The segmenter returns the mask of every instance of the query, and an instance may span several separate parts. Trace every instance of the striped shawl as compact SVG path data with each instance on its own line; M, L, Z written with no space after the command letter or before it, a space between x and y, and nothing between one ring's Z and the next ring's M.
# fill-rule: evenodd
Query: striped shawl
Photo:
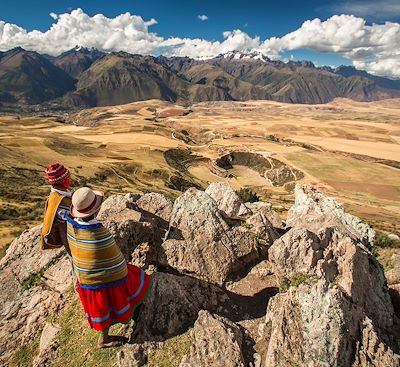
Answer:
M80 224L76 222L70 215L67 220L67 234L75 271L79 282L83 288L92 289L102 288L115 285L120 283L127 279L127 263L112 235L100 222Z

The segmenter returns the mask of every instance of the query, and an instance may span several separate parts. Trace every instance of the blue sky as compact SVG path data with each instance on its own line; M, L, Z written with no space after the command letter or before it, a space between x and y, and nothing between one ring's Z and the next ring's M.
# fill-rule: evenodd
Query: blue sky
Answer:
M336 14L350 14L363 18L368 26L374 23L382 24L387 21L400 23L400 0L383 0L379 1L365 0L302 1L220 0L192 0L182 1L174 0L162 1L148 0L144 1L130 0L103 1L99 0L80 1L74 0L2 0L0 6L0 20L20 26L28 31L37 30L44 32L50 28L55 20L49 16L50 11L57 14L69 13L74 9L80 8L88 15L102 14L110 19L126 12L140 16L145 21L155 18L158 24L149 26L149 31L165 39L172 37L187 38L199 38L209 41L223 41L222 32L239 29L253 38L259 36L261 41L274 37L281 37L300 28L305 21L318 18L324 21ZM344 52L319 52L325 47L306 47L281 52L282 57L289 58L293 55L294 59L301 60L305 59L314 61L317 65L330 65L351 64L352 60ZM205 15L209 18L204 21L198 19L198 15Z
M165 37L174 36L196 38L221 39L223 30L241 29L254 36L258 35L264 39L273 36L281 36L300 27L305 20L316 18L326 19L335 14L348 13L364 17L368 22L379 21L400 21L400 13L388 11L378 18L375 11L368 12L368 5L357 11L357 7L345 6L351 4L368 4L369 1L346 1L341 0L327 1L306 0L302 1L236 0L169 0L165 1L157 0L121 0L111 1L91 0L87 1L51 0L2 0L0 7L0 19L7 22L14 23L28 30L38 29L44 31L52 25L52 19L47 15L51 12L58 13L69 12L73 9L82 8L87 14L92 15L99 13L109 17L114 17L122 13L128 12L141 16L145 19L155 18L159 23L153 27L153 31L159 33ZM209 19L205 22L198 21L197 16L203 14L207 15ZM386 1L381 1L383 8Z

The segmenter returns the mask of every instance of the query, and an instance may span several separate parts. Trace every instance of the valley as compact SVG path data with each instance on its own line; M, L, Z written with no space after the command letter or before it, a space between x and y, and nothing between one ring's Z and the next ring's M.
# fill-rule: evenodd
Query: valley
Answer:
M4 115L0 117L0 170L2 179L0 185L0 244L3 249L17 233L41 220L44 201L48 191L43 171L45 166L56 161L62 162L71 170L74 186L90 185L108 194L125 192L160 192L174 199L191 186L205 189L210 182L224 181L237 190L247 186L262 199L272 203L274 209L284 217L288 209L293 203L293 189L296 182L311 183L342 203L346 210L360 217L381 231L400 234L398 219L400 211L400 99L371 102L357 102L346 99L335 99L332 103L318 105L290 104L270 101L224 102L204 102L183 106L159 100L152 100L109 107L99 107L68 114L63 124L58 118L28 116Z

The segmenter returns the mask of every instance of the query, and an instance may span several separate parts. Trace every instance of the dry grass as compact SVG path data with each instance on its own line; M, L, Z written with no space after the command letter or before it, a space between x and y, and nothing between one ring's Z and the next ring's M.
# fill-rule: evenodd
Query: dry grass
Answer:
M54 319L54 322L59 325L61 329L56 338L60 346L58 350L57 358L52 363L52 367L62 367L66 366L73 367L110 367L116 365L116 355L122 347L98 350L97 345L98 335L90 329L85 318L81 305L76 295L73 295L75 298L71 304L65 309L60 317ZM110 329L110 334L114 334L123 335L124 330L121 325L115 325Z
M207 163L199 161L190 162L184 171L180 170L181 161L166 163L164 152L172 148L190 149L193 155L213 160L229 151L235 150L267 153L289 165L303 171L306 175L302 182L314 183L343 203L353 213L371 221L382 229L397 231L395 218L400 215L400 171L377 163L367 162L328 151L320 152L318 147L351 153L355 152L373 157L384 157L400 163L400 100L365 103L340 100L324 105L295 105L266 101L230 102L208 102L192 105L190 115L185 108L154 100L111 107L104 107L86 110L71 118L72 122L93 127L60 124L48 119L25 117L18 119L13 116L0 116L0 153L2 157L0 168L11 174L16 169L25 169L35 173L34 178L29 184L21 181L18 174L6 182L0 196L0 203L5 201L10 208L19 208L20 212L0 222L0 248L10 241L10 234L25 227L30 219L26 215L37 209L37 221L40 221L39 206L43 205L48 189L42 173L45 166L56 161L62 162L71 169L76 186L89 185L109 193L136 191L160 191L172 197L179 195L177 188L193 185L205 188L209 182L225 181L235 188L250 187L284 213L292 203L292 184L286 187L272 187L270 182L248 167L235 166L231 172L235 178L225 178L211 171ZM170 185L180 175L187 181L184 185ZM10 198L9 192L16 192L26 199ZM8 226L9 220L13 220L13 230L3 230ZM317 146L312 151L305 143ZM33 197L36 201L37 208L32 206Z
M184 356L189 353L191 344L191 339L190 334L191 330L189 330L181 335L179 335L168 340L164 343L163 347L149 354L148 358L147 367L179 367L181 361Z

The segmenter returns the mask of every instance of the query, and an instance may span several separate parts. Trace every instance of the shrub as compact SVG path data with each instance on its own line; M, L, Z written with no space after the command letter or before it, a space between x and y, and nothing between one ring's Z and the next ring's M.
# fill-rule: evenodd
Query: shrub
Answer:
M256 192L249 188L241 188L240 190L236 191L237 195L245 202L251 202L249 203L261 201L260 200L260 197L258 196Z
M391 237L387 234L382 232L378 232L375 237L374 246L380 247L383 248L400 248L400 240Z
M315 283L316 279L315 277L304 273L296 273L290 278L289 278L284 277L279 286L279 291L282 293L286 292L290 287L297 287L301 285L302 284L311 285Z

